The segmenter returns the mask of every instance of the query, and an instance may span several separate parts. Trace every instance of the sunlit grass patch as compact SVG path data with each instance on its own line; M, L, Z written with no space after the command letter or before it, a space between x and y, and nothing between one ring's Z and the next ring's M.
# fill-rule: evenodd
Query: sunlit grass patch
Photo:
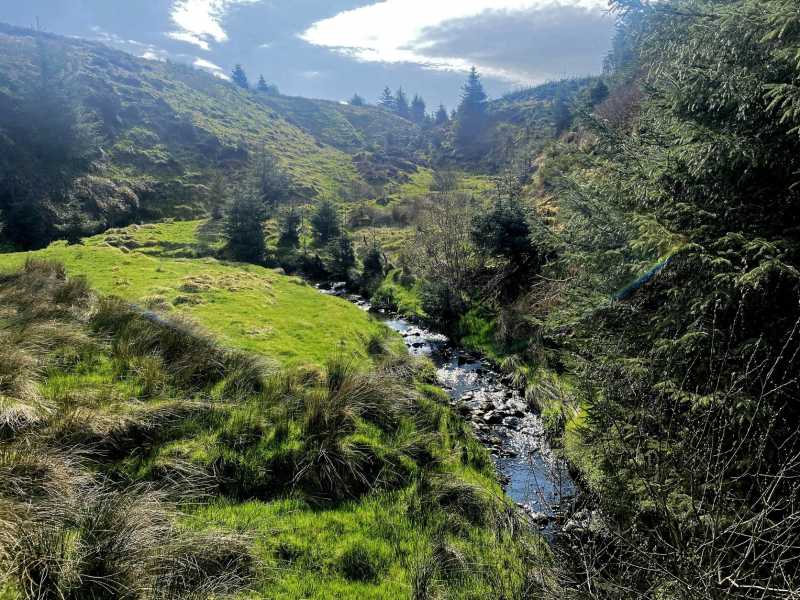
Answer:
M126 230L137 241L157 244L126 253L105 244L103 235L88 239L84 245L69 246L58 242L43 251L0 255L0 270L10 270L23 264L28 257L36 257L62 261L71 274L84 274L101 293L118 295L130 302L153 305L153 297L158 297L158 304L174 306L174 312L191 316L228 345L270 356L285 364L323 363L330 355L341 354L367 359L360 339L384 332L383 326L346 301L322 295L310 286L299 284L297 280L258 266L223 263L212 258L182 259L164 257L162 249L169 245L187 247L196 242L205 221L163 223Z
M6 390L19 397L0 404L6 418L0 445L0 564L23 586L39 576L37 564L54 564L53 577L35 584L43 595L74 597L94 593L95 573L112 591L130 587L138 600L162 582L175 587L175 597L194 597L201 588L216 596L232 591L269 598L394 598L405 597L490 598L497 590L514 599L538 582L536 573L550 563L546 550L524 530L497 483L489 455L433 385L432 365L406 355L384 329L356 308L265 269L201 261L158 259L105 246L55 246L33 256L64 256L82 265L73 253L98 253L98 279L124 271L136 293L149 289L149 308L92 291L84 280L71 281L65 266L40 260L27 262L23 271L0 277L0 327L25 353L4 365ZM291 290L292 308L313 324L312 308L341 309L361 327L352 334L353 353L339 345L298 366L279 365L263 354L248 353L213 334L215 321L198 319L198 311L163 308L173 294L190 293L240 310L218 327L232 333L248 297L260 303L261 283L280 300L283 286ZM285 349L324 341L310 329L285 338ZM284 335L291 315L264 325L263 336ZM17 537L23 546L4 556L2 544ZM96 558L84 565L71 540ZM158 278L168 268L184 268L180 277ZM105 273L103 260L118 258Z

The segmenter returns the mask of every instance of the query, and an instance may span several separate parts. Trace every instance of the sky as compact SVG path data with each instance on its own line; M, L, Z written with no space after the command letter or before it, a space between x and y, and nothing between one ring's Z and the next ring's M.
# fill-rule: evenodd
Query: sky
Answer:
M607 0L0 0L0 21L22 26L36 25L49 32L98 40L150 60L171 60L187 63L225 79L235 64L241 63L253 82L261 74L285 94L344 101L356 93L374 103L385 86L424 96L431 111L441 103L452 109L457 104L461 86L471 65L477 67L491 97L549 80L599 73L613 35L614 20L607 8Z

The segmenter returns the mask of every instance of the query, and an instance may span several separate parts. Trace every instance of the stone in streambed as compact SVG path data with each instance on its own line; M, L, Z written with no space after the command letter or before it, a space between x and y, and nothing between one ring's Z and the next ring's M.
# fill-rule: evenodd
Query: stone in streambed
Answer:
M489 410L484 414L482 418L485 423L490 424L496 424L501 422L502 416L501 414L493 410Z

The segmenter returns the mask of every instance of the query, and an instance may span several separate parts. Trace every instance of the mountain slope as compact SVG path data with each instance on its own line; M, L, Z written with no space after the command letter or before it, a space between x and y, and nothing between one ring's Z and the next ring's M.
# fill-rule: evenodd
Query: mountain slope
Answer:
M557 80L517 91L487 102L485 106L485 119L474 138L466 145L458 140L458 121L452 120L448 125L433 132L434 144L439 162L463 171L497 174L509 169L519 174L530 174L535 159L544 149L549 142L559 137L568 127L578 112L589 108L589 89L601 80L595 77Z
M253 157L264 151L271 153L290 176L296 197L304 199L338 195L355 184L366 184L352 161L352 154L375 146L387 130L399 137L413 138L415 126L375 107L353 109L332 103L261 95L240 88L196 69L166 62L146 61L89 41L66 38L0 25L0 113L10 114L26 101L24 93L41 79L41 52L56 56L72 71L77 89L91 117L98 122L103 147L88 173L72 189L70 199L82 203L85 213L109 226L144 218L201 214L209 197L208 186L216 174L230 175L246 167ZM13 157L17 150L7 136L0 135L2 154ZM115 212L98 205L98 197L116 197Z

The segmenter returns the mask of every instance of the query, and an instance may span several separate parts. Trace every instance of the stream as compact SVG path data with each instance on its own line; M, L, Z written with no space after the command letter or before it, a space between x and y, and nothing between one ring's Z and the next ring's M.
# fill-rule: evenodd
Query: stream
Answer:
M320 290L325 293L336 295L352 302L373 315L402 336L411 355L430 357L436 367L439 384L449 394L451 406L473 425L476 436L491 452L500 481L509 497L525 510L534 522L547 533L556 533L563 524L564 515L576 494L576 487L565 462L557 457L549 446L540 416L528 406L521 393L511 386L507 376L503 376L489 361L479 355L453 345L447 337L421 327L397 315L374 309L362 297L345 293L341 287L334 286L333 290Z

